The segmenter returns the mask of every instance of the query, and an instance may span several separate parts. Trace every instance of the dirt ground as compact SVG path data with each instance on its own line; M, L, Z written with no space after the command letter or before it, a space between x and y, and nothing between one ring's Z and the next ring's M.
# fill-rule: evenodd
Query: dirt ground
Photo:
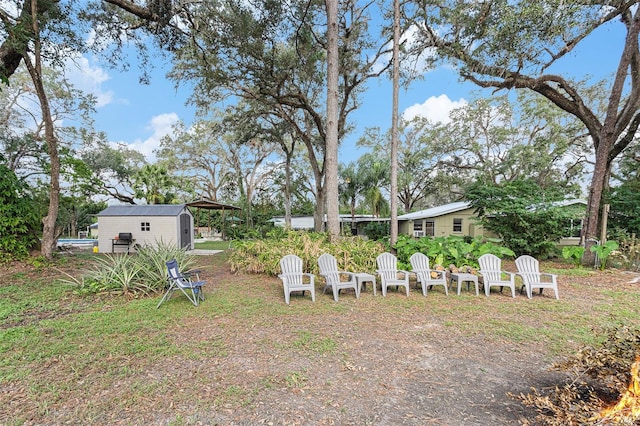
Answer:
M387 295L397 309L380 311L385 298L372 296L370 287L357 301L352 293L341 295L340 310L309 310L310 297L292 296L291 305L285 306L278 278L235 275L226 263L212 262L210 257L202 256L198 261L207 267L204 278L211 284L208 290L209 299L220 298L232 287L243 286L241 291L260 295L258 308L274 315L244 316L238 309L215 313L204 304L192 310L193 316L170 331L167 338L175 343L199 344L207 355L189 360L129 360L131 373L101 385L100 374L87 367L87 380L96 382L69 389L44 411L31 405L20 385L0 385L0 424L12 424L10 418L29 418L22 424L223 425L427 425L456 426L528 424L536 413L508 395L528 392L532 386L542 390L562 384L566 376L548 369L554 360L544 344L517 343L485 333L470 334L455 326L457 315L464 314L453 305L447 311L446 301L457 296L436 291L429 294L431 305L425 305L420 292L414 289L409 299L401 292ZM640 293L639 284L632 282L640 274L617 271L591 277L562 277L561 298L576 300L575 310L590 309L590 286L617 287ZM514 302L506 293L489 297L464 295L478 308L478 321L485 321L489 327L496 312L482 311L488 303L513 304L514 309L531 301L519 294ZM69 371L68 367L53 363L35 368L33 374L50 374L53 380ZM146 381L150 389L143 400L128 400L127 389ZM319 293L315 304L334 304L331 295ZM330 351L313 345L322 345L323 337L336 344ZM320 335L306 341L304 335L313 329ZM543 301L551 306L557 302L548 294ZM522 321L536 321L540 318L522 318Z
M202 416L202 424L333 425L513 425L535 415L506 393L528 392L531 386L543 388L563 381L560 374L548 372L548 360L533 347L516 347L479 335L470 337L455 332L455 327L446 327L439 318L409 308L393 317L381 317L372 305L361 309L353 307L354 295L345 293L339 302L349 304L349 309L332 316L309 316L302 319L294 315L282 316L276 324L252 325L251 330L243 330L235 355L226 357L222 370L243 372L239 379L256 376L282 378L290 372L303 372L300 386L293 389L281 383L258 394L250 409L229 410L214 417ZM285 347L297 325L303 329L330 330L333 338L339 338L340 349L334 354L313 358L292 356L289 351L254 351L266 339L272 339ZM239 279L225 270L216 270L214 281L222 283ZM317 303L334 303L330 295L319 294ZM358 302L365 302L373 298L370 287ZM291 303L308 303L308 299L292 297ZM447 297L442 294L431 294L431 297ZM422 297L417 291L411 297ZM401 297L397 293L387 297Z

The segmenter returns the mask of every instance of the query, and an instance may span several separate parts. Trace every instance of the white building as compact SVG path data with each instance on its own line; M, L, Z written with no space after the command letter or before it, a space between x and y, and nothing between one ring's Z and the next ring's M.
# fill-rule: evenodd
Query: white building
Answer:
M194 247L194 220L193 216L184 203L175 205L124 205L110 206L98 214L98 224L99 232L98 241L99 253L113 253L134 252L137 246L157 245L160 241L164 244L175 245L191 251ZM130 235L131 239L122 238Z

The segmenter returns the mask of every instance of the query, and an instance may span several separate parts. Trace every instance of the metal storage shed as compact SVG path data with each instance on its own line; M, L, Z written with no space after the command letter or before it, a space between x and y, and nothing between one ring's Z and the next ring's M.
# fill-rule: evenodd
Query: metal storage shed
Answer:
M100 230L98 238L98 247L100 253L114 253L133 252L137 246L155 245L161 242L165 244L174 244L191 251L194 247L194 218L184 203L175 205L124 205L110 206L98 214L98 226Z

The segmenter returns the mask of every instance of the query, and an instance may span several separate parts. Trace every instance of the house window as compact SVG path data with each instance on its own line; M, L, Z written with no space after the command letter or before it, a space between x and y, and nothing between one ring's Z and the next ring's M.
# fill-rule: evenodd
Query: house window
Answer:
M141 231L150 231L150 223L148 222L141 222Z
M435 222L431 220L427 220L425 223L425 235L433 237L434 235L435 237Z
M462 231L462 225L463 219L461 218L454 218L453 221L453 232L456 233L461 233Z
M417 221L419 222L414 222L413 227L413 236L418 238L420 237L424 237L425 235L423 229L423 225L422 221Z

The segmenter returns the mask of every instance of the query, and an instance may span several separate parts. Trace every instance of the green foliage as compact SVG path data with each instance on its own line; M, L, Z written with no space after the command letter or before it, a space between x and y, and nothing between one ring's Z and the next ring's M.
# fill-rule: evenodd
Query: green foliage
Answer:
M632 144L626 151L626 155L620 159L620 169L617 178L621 183L619 186L613 187L607 201L610 205L610 209L608 221L610 229L618 228L623 230L628 234L634 233L640 236L640 168L637 159L640 155L640 146L636 144Z
M370 222L364 227L363 232L369 239L379 241L384 239L384 238L389 236L390 232L390 224L387 222Z
M478 182L470 186L464 195L472 204L483 227L499 236L507 247L513 250L517 255L528 254L537 257L546 257L554 251L556 243L562 238L569 235L568 225L573 218L580 217L574 209L561 206L555 203L564 199L564 189L559 187L542 188L531 179L520 179L499 184L494 184Z
M160 242L152 247L143 247L134 255L115 255L109 254L98 257L95 264L83 275L79 278L69 276L64 282L76 287L81 294L90 294L109 293L122 294L128 297L137 297L152 294L163 290L166 284L167 272L166 262L172 259L176 259L181 270L185 272L189 270L194 263L194 258L183 249L180 249L176 246Z
M164 287L168 275L166 262L172 259L176 259L178 263L180 270L185 272L190 270L193 266L195 262L194 256L187 253L186 250L178 248L175 244L171 244L160 241L151 246L144 246L137 251L136 262L140 263L141 268L139 278L146 286L154 291L160 290Z
M29 250L38 244L37 234L40 225L25 184L19 180L15 174L5 166L0 163L0 262L27 257Z
M617 241L620 244L618 250L610 255L608 260L610 265L614 265L619 268L630 270L640 270L640 242L635 234L628 235L624 229L617 228L608 230L608 239Z
M600 263L600 269L603 270L606 268L607 260L611 254L619 248L619 244L616 241L610 240L606 241L604 245L600 244L596 245L590 247L590 251L594 253L598 256Z
M145 199L148 204L170 204L175 202L175 196L172 191L176 189L178 183L169 173L166 167L154 164L150 165L146 164L137 172L133 176L133 182L132 186L135 192L136 197Z
M400 269L411 269L409 261L410 256L417 252L421 252L429 257L430 265L435 265L437 264L445 266L452 264L458 266L462 266L466 265L476 267L478 266L477 258L484 254L490 253L502 258L514 256L514 252L508 248L497 244L497 241L481 237L477 237L468 241L461 237L456 236L440 237L426 237L415 239L407 235L400 235L394 248L396 249Z
M635 233L640 236L640 183L636 182L626 182L614 189L610 199L610 204L609 225L613 228L619 228L623 229L628 233Z
M562 257L566 260L571 260L576 267L580 267L582 258L585 252L585 248L581 246L565 246L562 250Z
M270 275L277 275L280 271L279 261L285 254L297 254L303 261L304 270L313 273L318 273L317 258L324 253L329 253L335 256L341 270L357 272L374 271L376 267L375 262L376 257L384 251L384 245L374 241L366 241L359 237L340 237L333 243L327 233L322 233L299 231L284 231L278 230L268 234L267 238L236 242L235 247L228 260L233 270L254 273L264 273Z

